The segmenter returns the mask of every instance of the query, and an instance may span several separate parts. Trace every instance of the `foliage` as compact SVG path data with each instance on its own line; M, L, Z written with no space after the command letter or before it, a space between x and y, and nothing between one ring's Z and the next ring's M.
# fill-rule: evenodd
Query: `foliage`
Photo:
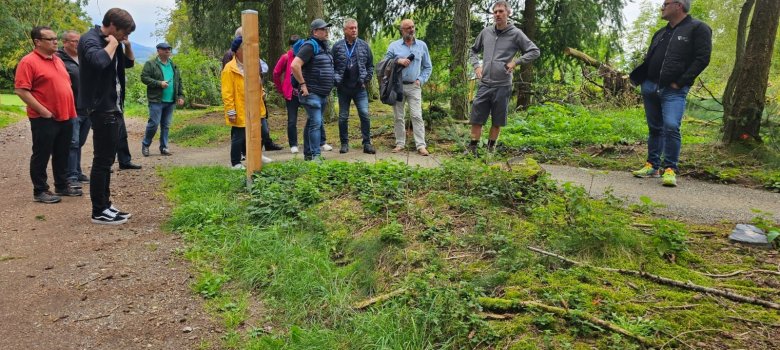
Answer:
M3 128L7 126L17 122L25 118L24 108L17 106L0 105L0 128Z
M0 3L0 54L0 90L10 89L13 85L13 77L15 68L21 58L32 50L32 43L30 37L30 31L35 26L50 26L55 33L59 33L65 30L76 30L84 33L89 27L89 19L81 7L83 0L72 1L68 0L39 0L35 1L17 0L5 0Z
M657 252L662 256L671 256L678 255L687 250L686 239L687 230L685 229L684 225L664 219L659 219L654 222L654 232L653 239L655 242Z
M197 50L189 50L189 52L177 54L172 58L180 70L185 97L185 102L188 106L193 103L209 105L222 105L220 83L221 65L218 61L208 57ZM126 70L127 87L126 99L132 103L146 104L146 85L142 83L140 77L144 65L139 64L130 69ZM149 60L154 60L157 56L152 56Z
M563 150L585 145L614 144L623 144L632 143L646 138L646 128L643 111L637 108L622 110L592 111L582 107L571 105L550 104L531 107L527 112L510 118L508 125L502 130L502 141L506 146L516 148L532 148L538 150Z
M557 252L565 251L595 265L639 269L701 284L715 284L692 269L710 271L724 268L713 257L732 259L727 269L748 268L738 254L712 239L700 240L689 249L712 250L686 253L671 264L656 253L662 249L680 249L682 226L671 221L658 222L660 239L640 233L629 225L631 214L622 210L617 199L590 200L583 190L572 186L558 188L551 184L532 160L507 168L456 160L434 169L413 168L397 163L376 164L328 162L317 164L295 161L268 165L255 177L250 195L241 190L243 173L223 168L177 168L164 171L171 199L176 203L170 227L183 236L189 246L185 254L201 273L194 288L212 296L208 307L225 321L226 331L222 347L256 349L344 348L522 348L637 348L628 338L605 335L604 330L576 316L580 313L599 316L633 333L665 341L672 335L705 327L736 331L744 329L738 324L723 321L729 313L715 301L687 291L661 287L645 281L585 268L570 268L553 259L531 256L523 248L528 245L545 246ZM499 300L534 300L569 310L573 316L563 318L528 309L500 322L482 318L482 300ZM731 303L729 307L752 319L777 323L777 314ZM735 347L746 346L740 339L727 339L716 333L700 333L692 340ZM398 289L402 294L358 311L354 304ZM262 318L251 318L247 298L258 298L263 307ZM762 296L764 288L742 289ZM696 299L695 309L678 309Z

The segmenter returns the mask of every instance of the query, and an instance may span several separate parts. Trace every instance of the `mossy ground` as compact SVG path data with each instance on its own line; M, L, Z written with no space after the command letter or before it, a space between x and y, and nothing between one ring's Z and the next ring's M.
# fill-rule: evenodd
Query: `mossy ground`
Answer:
M634 339L612 333L576 315L583 314L598 317L667 347L772 349L780 346L771 325L780 323L779 312L636 278L584 267L577 267L528 251L529 244L598 266L632 269L769 300L779 300L777 275L754 273L714 279L703 274L758 269L776 270L779 261L776 250L758 250L727 244L728 226L691 226L654 217L649 207L627 210L615 197L592 201L580 187L557 187L530 158L522 166L488 165L470 160L455 160L433 169L412 168L399 163L357 164L329 162L319 165L295 161L266 166L247 193L240 173L222 168L179 168L164 170L171 198L176 205L170 228L185 237L189 247L185 253L200 273L193 289L209 300L209 307L223 318L227 332L220 347L250 349L356 349L395 348L404 349L475 348L548 349L640 348ZM494 307L485 300L534 301L572 311L569 317L534 309L513 312L502 321L484 317ZM400 289L401 294L360 310L355 303Z

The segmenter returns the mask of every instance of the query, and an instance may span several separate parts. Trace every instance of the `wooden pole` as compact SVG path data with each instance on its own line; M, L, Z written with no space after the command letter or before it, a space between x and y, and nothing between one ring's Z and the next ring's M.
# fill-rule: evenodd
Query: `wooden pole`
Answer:
M242 15L243 41L242 43L244 71L246 128L246 168L247 184L251 186L253 173L262 169L262 162L261 117L260 113L261 105L262 84L260 76L260 65L258 12L254 10L243 10Z

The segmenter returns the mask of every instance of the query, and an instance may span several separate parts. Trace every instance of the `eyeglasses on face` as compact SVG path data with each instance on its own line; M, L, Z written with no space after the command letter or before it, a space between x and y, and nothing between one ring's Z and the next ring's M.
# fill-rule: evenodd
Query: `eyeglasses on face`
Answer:
M54 37L52 38L35 38L38 40L43 40L51 42L55 42L58 41L58 38Z
M661 7L662 10L666 8L670 5L677 3L679 2L675 1L672 1L670 2L664 2Z

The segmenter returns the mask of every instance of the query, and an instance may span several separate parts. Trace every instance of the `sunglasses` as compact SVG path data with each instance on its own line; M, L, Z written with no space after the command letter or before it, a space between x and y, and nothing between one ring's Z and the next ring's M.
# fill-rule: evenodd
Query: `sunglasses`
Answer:
M679 2L673 1L671 2L666 2L662 4L661 9L664 9L670 5L678 3Z

